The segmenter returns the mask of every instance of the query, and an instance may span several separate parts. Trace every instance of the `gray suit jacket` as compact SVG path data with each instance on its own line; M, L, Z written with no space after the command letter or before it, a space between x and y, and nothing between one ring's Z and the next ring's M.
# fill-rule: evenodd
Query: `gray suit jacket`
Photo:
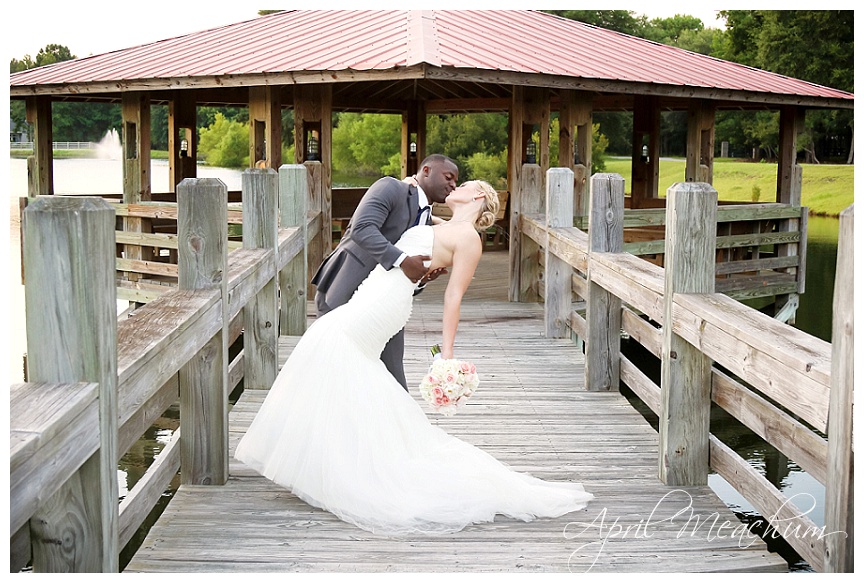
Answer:
M325 259L312 279L312 283L317 286L316 303L318 314L322 315L347 302L359 286L379 263L389 271L402 253L394 244L408 228L414 225L419 209L419 197L417 188L394 178L386 177L375 182L361 199L337 248ZM403 361L404 349L404 332L400 331L390 339L381 354L381 360L397 381L407 390Z
M317 299L320 314L323 300L325 312L347 302L362 282L378 263L390 270L402 252L394 244L415 221L419 208L417 187L391 177L385 177L375 182L361 199L338 246L324 261L312 279L312 283L317 286Z

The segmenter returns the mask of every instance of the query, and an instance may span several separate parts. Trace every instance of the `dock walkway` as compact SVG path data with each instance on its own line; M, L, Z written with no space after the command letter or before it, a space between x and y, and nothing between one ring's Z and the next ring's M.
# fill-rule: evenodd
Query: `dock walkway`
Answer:
M449 432L480 447L517 470L545 479L579 481L596 497L585 510L554 519L541 519L527 523L499 516L494 523L473 525L454 535L390 538L367 533L307 504L232 459L228 483L223 486L181 486L125 570L131 572L667 572L788 571L785 559L767 551L764 542L745 527L709 487L672 488L657 480L658 434L619 393L588 392L583 389L584 357L571 341L547 339L543 334L542 305L506 302L507 253L486 253L463 306L458 343L459 356L477 363L482 385L464 410L449 419L430 412L430 417ZM406 371L410 383L417 383L429 364L428 347L440 339L441 299L442 282L435 282L417 300L406 333ZM235 447L264 398L265 391L246 390L230 414L230 449ZM298 338L280 338L280 361L285 359Z

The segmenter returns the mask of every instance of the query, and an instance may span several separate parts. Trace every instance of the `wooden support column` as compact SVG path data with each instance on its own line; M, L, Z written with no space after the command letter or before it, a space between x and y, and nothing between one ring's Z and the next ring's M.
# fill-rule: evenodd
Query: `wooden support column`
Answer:
M414 175L419 170L418 165L426 157L426 109L424 101L410 101L407 110L403 112L402 117L401 164L401 172L402 178Z
M784 106L780 111L777 185L776 202L797 206L801 205L803 170L797 163L797 137L804 127L804 109L793 106ZM775 317L791 324L795 322L795 315L799 302L799 294L805 293L805 271L802 266L806 255L806 241L807 209L803 208L801 219L786 219L779 222L778 232L787 232L802 231L801 242L781 245L777 245L777 257L801 256L802 269L793 267L785 269L787 273L795 274L798 282L797 293L775 296L774 307Z
M99 428L87 427L87 431L99 430L101 447L58 492L46 500L30 520L33 568L35 572L119 572L118 530L117 435L117 331L115 269L115 212L105 200L88 197L39 197L27 207L24 214L24 265L27 282L25 290L29 382L66 383L85 381L99 383Z
M586 389L590 391L618 391L620 382L621 300L594 282L590 266L593 254L621 253L623 249L624 179L617 173L599 173L592 177L589 225L589 257L588 282L589 295L586 299L586 319L588 334L585 349L585 367Z
M277 284L278 278L273 277L243 309L244 388L270 389L278 372L278 295ZM276 259L278 251L278 221L277 208L278 174L274 169L246 169L242 174L243 249L267 249L271 251L269 270L275 273L277 266Z
M279 168L282 163L282 126L280 88L276 86L254 86L249 88L250 142L250 165L254 167L259 165L270 168Z
M550 107L548 90L517 87L513 87L513 99L511 103L508 157L508 184L510 191L508 202L510 206L510 290L509 295L510 301L538 301L536 286L539 276L538 254L540 246L521 234L520 217L522 213L535 214L544 212L545 200L544 192L545 172L549 165L548 143ZM538 127L540 142L536 147L536 161L529 164L527 146L531 139L531 130Z
M661 358L661 405L659 415L659 477L664 484L675 486L703 485L707 483L709 467L709 431L711 396L711 361L702 352L675 333L675 294L709 294L714 292L715 270L717 192L709 185L702 183L679 183L674 184L667 190L663 343Z
M176 187L184 178L195 178L197 174L197 143L198 137L197 130L196 103L192 93L187 91L176 91L169 102L168 121L169 179L169 192L176 192Z
M25 113L27 121L33 126L33 156L29 157L27 162L28 172L28 196L54 195L53 174L53 141L52 118L52 103L50 97L46 96L26 97L25 104Z
M582 229L588 213L590 190L590 178L593 146L592 103L590 95L570 90L560 90L559 130L559 166L572 169L574 174L573 206L575 223Z
M688 128L685 182L704 182L709 184L713 183L714 135L714 106L711 101L699 99L692 99L688 111Z
M659 177L660 123L661 119L658 99L653 96L636 96L634 106L632 151L631 156L632 169L631 194L631 208L635 209L642 208L642 202L646 199L656 199L659 195Z
M280 273L279 278L280 299L281 303L279 335L301 335L305 332L307 324L307 288L308 276L307 253L303 251L293 258ZM307 213L309 193L307 170L304 165L282 165L279 170L279 222L281 228L297 227L301 230L305 249L307 241Z
M123 94L122 101L123 137L123 203L134 204L151 200L151 168L150 99L146 93L132 92ZM150 220L133 217L123 217L124 231L136 233L151 232ZM140 245L124 245L124 258L134 260L151 260L152 256L145 256L143 249ZM128 276L131 281L136 281L140 278L139 274L130 272Z
M185 484L204 485L221 485L226 483L228 476L228 341L229 334L227 279L227 188L221 180L213 178L183 180L178 186L178 288L185 290L216 290L222 300L222 330L206 343L199 353L180 369L181 482Z
M573 270L567 262L550 252L548 242L545 246L544 308L546 336L550 338L569 338L570 334L567 326L572 305L572 286L571 282ZM568 168L552 168L547 171L546 210L546 228L573 227L573 171Z
M828 535L825 540L824 572L854 572L854 462L853 439L854 346L854 207L850 206L841 213L837 266L833 302L831 381L827 434L828 440L828 452L825 491L825 530Z
M307 166L309 182L309 210L314 213L320 213L321 219L320 235L308 245L308 264L311 270L315 271L332 248L332 194L331 183L332 87L328 85L297 85L295 89L294 97L295 117L295 163ZM310 141L316 134L319 146L318 160L310 160L309 149ZM314 288L310 285L307 290L311 297L314 293Z

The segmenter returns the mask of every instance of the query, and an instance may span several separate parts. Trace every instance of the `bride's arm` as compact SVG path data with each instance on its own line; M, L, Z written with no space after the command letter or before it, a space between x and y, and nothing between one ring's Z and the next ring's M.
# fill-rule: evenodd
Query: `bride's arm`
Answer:
M465 232L466 236L461 238L457 243L453 256L453 263L449 280L444 296L442 337L443 335L442 357L446 359L453 358L456 333L460 318L460 310L462 298L472 279L482 252L482 242L475 232Z

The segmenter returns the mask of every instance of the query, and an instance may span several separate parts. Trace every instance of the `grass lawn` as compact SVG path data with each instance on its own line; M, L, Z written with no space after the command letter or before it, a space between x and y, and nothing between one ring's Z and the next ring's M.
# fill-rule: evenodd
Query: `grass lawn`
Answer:
M803 164L802 205L810 208L810 214L836 216L854 202L854 165ZM719 199L724 201L775 202L777 165L773 163L755 163L726 159L714 159L714 186L718 192ZM684 180L685 159L660 159L660 186L661 196L665 196L665 191L671 184ZM629 192L627 185L630 181L631 169L629 159L611 158L606 161L606 172L621 174L625 181L625 191Z

